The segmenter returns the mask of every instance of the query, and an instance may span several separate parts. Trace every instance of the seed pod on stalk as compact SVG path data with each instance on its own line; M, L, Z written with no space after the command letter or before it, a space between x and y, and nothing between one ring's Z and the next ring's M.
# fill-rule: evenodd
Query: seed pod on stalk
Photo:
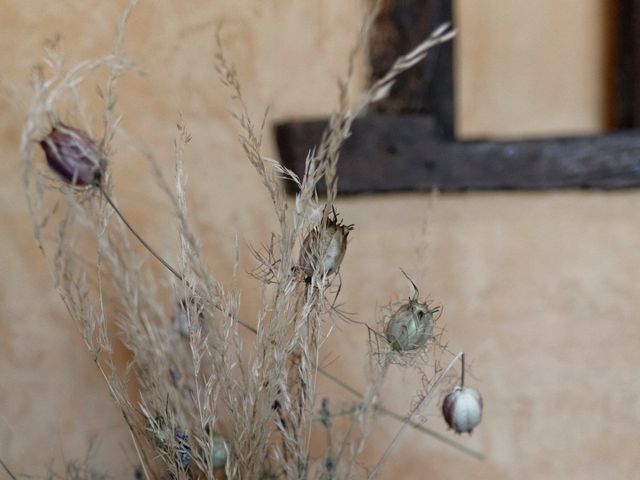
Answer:
M460 434L466 432L470 434L480 423L482 416L483 401L479 391L475 389L461 386L457 386L445 397L442 408L443 415L447 423L455 432Z
M386 338L393 350L400 351L410 351L424 347L431 336L433 332L434 316L440 309L440 307L430 308L428 304L419 302L419 293L415 285L411 282L414 288L414 295L409 301L398 308L390 317L386 325L385 332Z
M336 273L339 269L346 252L348 234L353 229L353 225L346 225L339 220L334 209L331 217L327 217L324 226L315 227L308 233L303 242L300 254L299 263L299 267L304 273L307 279L310 279L316 271L328 275Z
M44 151L48 165L65 182L75 186L99 186L102 182L106 160L106 158L94 140L84 131L70 127L58 122L52 128L48 135L39 142Z
M212 437L211 452L211 464L214 469L219 469L225 467L227 462L228 452L228 446L226 441L223 436L217 434Z
M39 142L44 151L48 165L54 171L66 182L74 186L90 186L97 187L103 196L130 231L147 250L179 280L183 281L183 277L147 243L126 219L109 195L103 185L107 157L94 140L84 131L56 122L48 135Z

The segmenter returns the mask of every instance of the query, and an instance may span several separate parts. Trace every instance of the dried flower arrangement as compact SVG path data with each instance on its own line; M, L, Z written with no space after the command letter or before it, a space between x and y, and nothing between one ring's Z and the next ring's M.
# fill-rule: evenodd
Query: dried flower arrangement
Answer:
M339 104L319 145L309 153L303 178L261 154L263 123L257 126L248 113L236 72L219 49L215 60L218 74L239 107L237 113L242 148L270 196L279 227L268 247L253 250L258 266L252 273L263 285L263 306L255 324L240 318L240 293L222 284L207 268L187 214L183 160L190 135L180 120L175 148L176 182L169 185L148 150L143 152L151 161L157 182L173 207L179 240L178 263L174 266L154 251L121 214L113 193L109 166L114 136L123 133L115 113L117 80L123 73L139 68L121 52L125 25L137 0L131 0L118 25L112 53L67 68L55 42L46 49L46 70L38 70L33 81L34 97L22 134L23 177L36 239L48 262L59 292L130 431L143 478L152 479L238 478L243 479L295 478L344 479L358 476L375 479L406 428L413 427L470 452L460 445L429 430L415 419L446 382L451 383L451 371L461 361L461 378L443 402L443 416L455 433L470 432L481 422L482 402L479 392L464 386L464 353L453 355L433 332L440 310L420 298L416 284L410 299L382 310L379 325L366 326L375 370L366 392L359 392L320 366L320 351L333 323L346 317L335 304L340 292L339 272L353 226L342 223L336 210L338 158L354 118L388 93L396 77L425 58L429 49L454 37L448 24L437 29L429 38L395 62L391 69L350 104L346 95L348 78L340 83ZM403 417L380 406L378 396L391 364L413 367L424 374L425 388L414 408ZM368 469L358 463L371 420L376 413L394 417L402 425L379 461ZM107 69L107 81L103 93L102 136L94 135L76 87L97 69ZM315 376L322 375L359 397L339 430L328 399L317 394ZM169 271L171 282L160 282L147 273L130 241L131 233ZM133 357L125 370L116 367L109 328L114 326ZM327 439L322 456L310 455L312 429L325 429ZM283 176L300 190L290 203L281 183ZM255 334L249 347L240 336L243 329ZM323 179L328 189L320 200L315 187ZM375 15L375 7L364 21L362 39ZM162 300L170 291L173 309L168 313ZM434 351L451 356L446 363L434 359ZM132 395L128 386L134 380L140 393Z

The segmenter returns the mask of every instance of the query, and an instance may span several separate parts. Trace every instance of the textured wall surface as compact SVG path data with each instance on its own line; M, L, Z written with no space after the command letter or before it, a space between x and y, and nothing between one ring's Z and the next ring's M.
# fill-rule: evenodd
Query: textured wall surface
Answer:
M629 191L610 194L597 192L456 194L452 195L404 194L354 197L339 202L345 221L357 224L343 267L343 307L365 322L374 318L377 307L409 294L398 267L403 267L445 311L441 319L451 350L465 349L473 366L470 382L483 391L486 406L484 422L472 436L459 439L487 456L481 463L417 432L407 432L385 472L385 478L457 478L496 479L635 478L640 467L636 446L640 443L640 379L634 370L640 362L640 330L637 325L640 308L640 193ZM120 109L126 130L151 145L160 162L169 172L176 121L180 113L194 136L187 153L192 220L197 224L212 269L225 279L232 273L235 232L243 242L264 242L275 224L267 196L236 142L236 126L227 111L232 105L216 78L212 61L214 27L222 20L228 53L237 65L249 105L258 117L269 104L272 119L324 115L335 105L337 76L345 70L347 53L356 36L361 9L359 2L271 0L184 1L142 1L131 18L124 49L145 68L146 76L128 76L120 83ZM94 440L96 464L110 468L117 478L127 478L135 461L125 428L58 297L34 241L19 178L18 145L24 104L28 102L28 69L40 59L43 40L60 32L69 62L108 51L121 2L4 0L0 24L0 77L11 94L0 97L0 203L2 223L0 246L0 456L17 472L42 473L51 462L58 469L62 458L80 458ZM175 238L165 202L149 178L149 169L142 159L123 148L113 158L115 189L125 213L163 253L173 249ZM355 385L363 387L366 373L366 333L356 325L340 324L325 353L335 359L330 368ZM402 413L416 394L409 375L396 369L385 390L385 404ZM399 425L381 418L362 457L365 462L376 461ZM242 285L246 316L256 311L257 284L247 279ZM426 413L429 427L447 432L434 403ZM355 83L362 83L365 68L359 67ZM251 268L251 258L244 256L244 270ZM270 139L265 153L276 155ZM343 395L321 381L330 394Z
M456 99L456 132L467 139L488 136L499 138L537 137L555 134L583 134L599 132L611 126L615 83L613 65L615 44L616 2L605 0L544 0L533 2L525 0L485 0L481 2L455 0L455 22L460 30L456 53L457 57L455 79L459 94Z

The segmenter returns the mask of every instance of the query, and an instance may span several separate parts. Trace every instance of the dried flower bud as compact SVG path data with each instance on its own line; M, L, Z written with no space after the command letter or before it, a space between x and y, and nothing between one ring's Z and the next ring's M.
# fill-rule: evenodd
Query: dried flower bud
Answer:
M442 407L443 415L448 425L457 433L467 432L470 434L474 428L478 426L481 420L483 404L481 395L478 391L472 388L458 386L445 397Z
M211 457L212 467L215 469L224 468L227 462L228 452L228 447L226 441L223 436L215 434L212 439L211 452Z
M345 225L337 219L337 215L334 210L332 219L328 217L324 227L317 227L310 231L303 242L299 262L299 266L308 278L312 277L315 271L319 268L321 273L329 275L337 272L345 255L347 246L347 239L349 232L353 229L353 225Z
M392 315L387 324L386 329L386 336L387 340L393 349L397 351L409 351L423 347L432 335L433 329L433 315L438 309L430 309L426 303L419 303L416 289L416 295L408 303L403 305Z
M176 456L179 463L182 469L186 469L190 462L190 454L191 448L189 444L189 437L186 431L179 429L177 429L175 433L176 441Z
M197 321L196 328L200 329L204 329L204 315L202 306L198 304L198 302L195 298L191 297L187 299L181 299L175 306L173 320L175 327L182 337L189 338L190 334L189 325L189 321L190 315L195 316L197 311Z
M57 123L46 137L39 142L44 151L48 165L53 170L66 182L78 186L99 185L102 180L104 156L94 141L83 131Z

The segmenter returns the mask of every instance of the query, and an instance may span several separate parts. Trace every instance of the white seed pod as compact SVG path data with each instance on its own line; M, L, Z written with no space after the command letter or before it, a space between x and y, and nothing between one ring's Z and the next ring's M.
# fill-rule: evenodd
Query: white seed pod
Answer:
M386 326L386 338L393 350L400 351L408 351L417 349L425 346L433 331L433 315L438 309L430 310L427 304L418 302L417 294L407 303L400 307L390 318Z
M299 266L306 276L308 278L312 277L317 269L323 274L329 275L337 272L345 255L347 246L347 239L349 232L353 229L353 225L345 225L339 221L334 211L333 218L327 218L324 227L317 227L311 230L304 239L300 253Z
M214 435L212 439L211 450L211 463L213 468L216 469L222 468L226 466L228 455L228 448L227 443L223 436L219 435Z
M483 405L482 397L476 389L458 386L445 397L442 407L442 412L446 422L456 433L462 433L466 432L470 434L473 430L481 422Z

